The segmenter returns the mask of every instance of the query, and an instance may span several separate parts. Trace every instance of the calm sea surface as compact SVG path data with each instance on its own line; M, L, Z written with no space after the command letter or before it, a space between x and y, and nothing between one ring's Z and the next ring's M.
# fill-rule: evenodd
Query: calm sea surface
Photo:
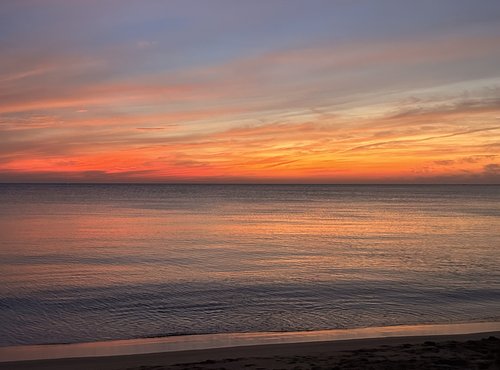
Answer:
M308 330L406 324L500 320L500 186L369 186L159 185L5 185L0 185L0 345L75 342L200 333Z

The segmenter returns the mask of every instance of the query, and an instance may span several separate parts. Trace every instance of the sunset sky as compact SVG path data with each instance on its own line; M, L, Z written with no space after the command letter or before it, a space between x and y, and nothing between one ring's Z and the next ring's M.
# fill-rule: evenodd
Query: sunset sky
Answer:
M0 4L0 182L248 182L277 183L500 183L500 0L456 0L386 1L362 0L180 1L46 1L2 0Z

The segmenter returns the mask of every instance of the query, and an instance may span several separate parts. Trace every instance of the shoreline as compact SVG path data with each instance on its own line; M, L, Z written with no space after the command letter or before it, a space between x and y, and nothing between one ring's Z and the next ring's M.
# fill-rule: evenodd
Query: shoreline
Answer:
M305 332L241 333L197 335L86 343L47 345L0 347L0 369L61 369L70 368L74 370L88 368L117 369L159 363L170 366L178 363L209 360L222 360L229 357L245 358L259 356L288 356L299 353L315 353L327 350L342 351L369 348L384 345L399 345L405 343L418 343L426 341L461 340L475 340L491 336L500 337L500 322L479 322L477 323L413 325L367 328L329 330Z
M66 358L8 362L0 362L0 370L62 370L66 369L77 370L91 369L112 370L206 369L233 369L246 368L269 369L276 368L274 363L281 362L279 369L294 369L323 368L317 365L325 361L349 361L359 364L354 367L336 367L340 369L354 369L384 352L385 359L389 356L395 357L396 361L390 358L391 362L379 364L381 369L395 369L402 365L401 355L403 351L411 353L410 363L415 363L413 369L434 368L434 362L438 357L428 357L428 353L437 352L443 349L449 352L450 348L455 349L460 354L474 344L483 353L484 343L493 342L493 348L497 351L491 361L495 367L487 367L494 369L500 368L500 331L444 335L404 336L356 339L257 345L163 352L157 353L94 357ZM447 361L452 364L457 362L457 356L452 353L452 359L443 359L439 356L439 361ZM300 364L300 361L307 361L310 367L292 366ZM418 360L428 361L423 365L418 365ZM464 369L469 367L452 367L447 369ZM375 363L370 369L379 369ZM484 364L484 360L479 359L477 363ZM282 366L285 362L289 366Z

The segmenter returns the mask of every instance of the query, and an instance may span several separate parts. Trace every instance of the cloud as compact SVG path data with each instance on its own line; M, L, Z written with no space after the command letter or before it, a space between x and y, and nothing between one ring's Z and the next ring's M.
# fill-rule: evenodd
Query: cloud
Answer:
M436 164L442 166L448 166L462 164L474 164L493 159L499 156L497 155L475 155L473 156L469 156L456 159L452 160L437 160L433 162Z
M500 178L500 164L495 163L491 163L484 166L484 174L490 176L496 176Z
M452 165L456 163L455 160L438 160L433 162L435 163L435 164L443 166L447 166Z
M167 128L165 127L138 127L135 129L139 130L148 131L155 131L164 130Z
M432 136L416 139L402 140L384 141L363 145L354 147L346 150L348 152L377 148L397 147L398 146L419 143L428 141L432 140L436 140L455 137L458 136L468 135L487 131L491 131L500 130L500 126L495 127L489 127L477 129L468 130L464 131L451 133L437 136Z
M154 171L147 170L135 171L131 171L113 172L93 170L94 171L32 171L28 172L18 171L0 170L0 182L20 183L27 182L27 183L36 182L44 183L47 182L51 183L56 182L95 182L99 183L114 182L129 182L135 179L135 182L142 182L145 176L149 177L154 174Z
M339 114L326 117L311 112L306 121L294 119L265 123L261 122L211 130L186 131L176 126L165 131L164 126L88 126L84 133L76 126L53 128L49 131L45 128L4 131L4 144L0 151L0 167L13 178L15 173L22 175L27 171L47 174L52 172L62 176L66 171L72 180L77 172L101 171L103 179L109 173L122 173L126 178L128 171L139 171L131 180L143 176L143 181L163 179L170 181L222 181L236 178L257 181L285 182L305 178L313 182L371 182L418 181L442 180L481 181L491 177L481 174L481 167L496 157L492 132L498 131L499 126L487 126L488 119L479 127L456 131L456 127L465 128L478 117L484 119L489 114L482 111L469 111L463 107L461 114L447 109L433 112L433 117L439 117L441 124L428 125L415 122L412 116L400 116L398 125L394 125L394 119L382 114L376 118L353 119ZM464 169L472 174L467 180L462 177ZM464 121L449 123L462 115L466 117ZM44 134L44 141L39 140L39 134Z
M475 171L459 171L454 173L442 175L435 175L431 174L427 176L409 178L405 181L416 183L433 183L456 184L500 184L500 165L493 163L485 165L482 169Z
M136 44L138 48L143 49L150 48L158 44L158 42L157 41L153 41L141 40L142 41L138 41Z
M358 5L305 4L227 5L216 10L198 8L183 2L145 5L75 4L57 2L58 12L41 11L40 5L9 5L0 16L1 29L9 31L5 42L0 43L0 166L5 178L63 179L71 181L141 180L196 181L279 181L362 182L418 181L484 181L496 178L495 167L486 167L497 158L500 109L498 62L500 55L500 40L494 12L483 4L456 15L464 4L432 5L432 11L421 12L419 21L413 18L398 24L402 18L388 19L382 11L387 5L378 5L355 30L348 18L338 18L338 14L361 14ZM4 15L10 12L31 14L30 32ZM379 32L389 22L402 31L414 21L412 32ZM450 11L463 21L459 26L450 21ZM419 10L426 8L425 4L404 5Z

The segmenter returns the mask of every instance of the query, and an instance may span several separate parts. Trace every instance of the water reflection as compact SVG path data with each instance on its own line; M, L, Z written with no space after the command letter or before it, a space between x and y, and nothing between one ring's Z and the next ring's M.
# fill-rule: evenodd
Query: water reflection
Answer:
M0 345L28 343L71 342L176 334L283 330L300 330L491 319L500 311L500 191L494 186L204 186L108 185L1 185L0 208L0 319L4 325Z

